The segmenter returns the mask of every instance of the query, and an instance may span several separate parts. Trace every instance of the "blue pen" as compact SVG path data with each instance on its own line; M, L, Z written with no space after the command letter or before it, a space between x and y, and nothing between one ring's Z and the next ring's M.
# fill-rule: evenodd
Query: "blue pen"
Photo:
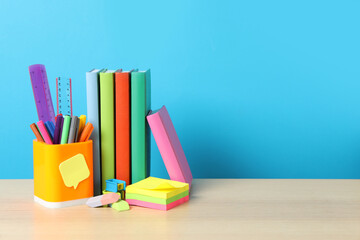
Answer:
M45 125L47 130L50 135L51 139L55 138L54 137L55 126L54 125L52 121L48 121L44 123L46 124Z

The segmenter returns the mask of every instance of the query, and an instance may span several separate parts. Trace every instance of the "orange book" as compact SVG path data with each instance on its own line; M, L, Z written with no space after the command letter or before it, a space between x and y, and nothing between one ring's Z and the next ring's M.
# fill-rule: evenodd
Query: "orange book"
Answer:
M115 137L116 152L115 169L116 179L126 181L127 186L131 184L130 177L131 167L130 153L131 149L130 148L130 72L124 72L121 70L117 70L115 73L115 132L116 130Z

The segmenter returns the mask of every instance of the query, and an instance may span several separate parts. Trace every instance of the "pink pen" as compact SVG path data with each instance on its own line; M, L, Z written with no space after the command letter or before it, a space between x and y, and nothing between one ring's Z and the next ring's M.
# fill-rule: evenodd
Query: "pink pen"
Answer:
M52 141L49 134L46 129L46 128L42 120L41 120L37 122L37 125L40 132L45 142L45 143L50 144L52 144Z

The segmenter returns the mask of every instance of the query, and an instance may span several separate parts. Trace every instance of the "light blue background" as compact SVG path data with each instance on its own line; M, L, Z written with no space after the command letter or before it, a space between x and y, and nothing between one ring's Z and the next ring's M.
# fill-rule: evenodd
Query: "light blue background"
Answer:
M1 121L1 151L0 178L32 178L32 133L28 125L38 120L27 66L41 62L46 66L55 105L55 78L59 75L72 77L74 113L78 115L86 113L85 72L93 68L126 69L137 67L141 69L152 68L152 105L155 110L165 104L172 118L195 178L360 178L360 5L358 1L163 1L19 1L1 0L0 8ZM153 139L152 142L152 176L167 177L167 173Z

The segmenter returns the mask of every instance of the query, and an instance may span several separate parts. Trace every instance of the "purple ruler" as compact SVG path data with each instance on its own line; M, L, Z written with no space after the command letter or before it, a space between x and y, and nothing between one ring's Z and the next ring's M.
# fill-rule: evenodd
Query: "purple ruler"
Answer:
M55 124L55 114L50 91L46 71L45 66L41 64L37 64L29 66L29 71L32 84L33 91L39 120L41 120L45 123L47 121L51 121Z

